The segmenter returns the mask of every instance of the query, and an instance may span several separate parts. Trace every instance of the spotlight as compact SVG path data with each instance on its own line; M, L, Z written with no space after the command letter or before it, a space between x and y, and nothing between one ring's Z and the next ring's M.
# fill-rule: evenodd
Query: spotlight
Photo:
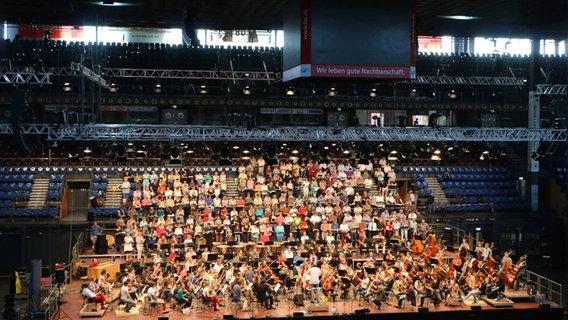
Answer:
M394 150L392 150L389 154L387 160L390 161L397 161L398 159L398 151Z
M418 89L414 88L410 91L410 97L416 97L417 95L417 90Z
M206 85L205 84L201 84L203 85L200 85L199 90L199 94L204 95L208 93L208 90Z
M294 96L295 95L295 91L294 87L290 87L292 86L288 87L286 91L286 95L290 96Z
M252 94L252 90L250 86L248 85L246 85L243 90L243 94L246 95L250 95Z
M431 160L434 161L441 161L441 151L438 149L436 149L431 156Z
M118 92L119 88L117 84L114 82L112 82L109 87L109 92L114 93Z
M153 93L161 93L162 91L162 85L159 83L157 83L154 87L153 91L155 92Z
M134 157L138 159L145 159L147 156L147 152L144 147L143 147L136 150L135 155Z
M70 83L71 82L65 82L63 86L63 91L66 92L70 92L72 91L72 87Z
M457 92L453 89L448 93L448 97L451 99L456 99L457 97Z
M86 159L91 159L92 157L92 150L88 147L86 147L83 152L83 157L81 158Z
M339 93L338 92L336 88L335 85L332 85L329 90L328 92L328 96L335 96Z
M377 90L376 88L372 88L369 95L371 97L376 97L377 95Z

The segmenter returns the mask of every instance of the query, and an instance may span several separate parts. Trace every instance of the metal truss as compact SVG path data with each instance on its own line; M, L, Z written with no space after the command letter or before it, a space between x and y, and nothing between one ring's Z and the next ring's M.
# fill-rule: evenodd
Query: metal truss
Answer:
M71 63L71 70L74 71L78 72L78 73L94 83L99 85L104 88L108 89L109 85L107 81L98 74L92 70L87 67L86 67L79 63Z
M552 84L538 84L536 87L536 93L540 95L568 95L568 85Z
M176 70L154 69L144 69L106 68L104 70L105 74L111 77L122 78L148 78L171 79L192 79L215 80L239 80L272 81L277 80L276 73L272 72L246 71L224 71L202 70Z
M248 80L255 81L273 81L278 80L278 75L273 72L251 71L225 71L203 70L187 70L165 69L139 69L117 68L104 68L103 72L106 77L119 78L139 78L162 79L186 79L209 80L240 80L244 81ZM75 70L67 68L50 68L48 69L53 75L60 76L78 76Z
M406 141L434 141L505 142L538 141L560 142L567 140L567 129L491 128L432 128L428 127L390 128L357 127L341 128L315 127L285 127L277 128L257 127L250 130L240 127L236 128L212 126L174 126L152 125L96 125L62 126L34 124L26 124L21 127L21 134L47 135L48 140L105 141L255 141ZM0 133L5 134L13 133L11 126L3 123L0 127Z
M0 84L10 84L14 85L18 84L39 85L44 85L51 84L50 77L53 74L47 70L43 69L36 70L35 68L29 67L2 67L0 70Z
M439 85L472 85L481 86L485 85L490 86L521 86L525 85L524 79L515 77L482 77L476 76L472 77L454 76L417 76L416 79L412 79L404 82L416 84Z

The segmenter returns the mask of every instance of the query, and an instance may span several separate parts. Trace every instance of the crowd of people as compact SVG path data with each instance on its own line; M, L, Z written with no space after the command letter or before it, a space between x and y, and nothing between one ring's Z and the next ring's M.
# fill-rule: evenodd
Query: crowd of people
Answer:
M230 293L233 301L244 301L243 309L249 307L253 296L267 308L272 308L281 293L306 291L312 303L320 303L321 299L366 299L380 307L390 292L396 298L399 308L405 299L420 306L427 297L437 305L442 302L452 305L483 293L504 292L503 284L510 282L510 275L516 266L504 257L500 264L492 261L491 247L484 246L478 251L470 250L465 240L455 258L448 258L443 241L438 240L428 223L421 217L416 205L417 200L411 190L405 190L403 197L398 191L395 171L385 159L357 163L302 161L267 164L263 158L254 158L238 167L236 177L229 177L224 171L204 172L188 168L170 171L137 173L133 176L126 172L121 187L125 206L110 233L114 236L116 250L125 253L126 267L120 278L122 288L120 297L129 309L141 292L147 292L152 303L158 303L164 307L173 299L187 309L195 296L216 309L222 304L223 295ZM227 197L227 179L237 179L238 196ZM96 222L91 229L93 242L105 232Z

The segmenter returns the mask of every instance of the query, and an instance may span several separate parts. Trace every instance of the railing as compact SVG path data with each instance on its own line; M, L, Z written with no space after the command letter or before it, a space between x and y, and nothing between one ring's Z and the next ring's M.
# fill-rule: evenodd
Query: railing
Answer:
M527 270L527 284L530 286L534 286L535 294L540 294L544 295L544 300L555 302L558 306L562 307L563 303L562 289L562 285L556 282L551 280L531 271Z

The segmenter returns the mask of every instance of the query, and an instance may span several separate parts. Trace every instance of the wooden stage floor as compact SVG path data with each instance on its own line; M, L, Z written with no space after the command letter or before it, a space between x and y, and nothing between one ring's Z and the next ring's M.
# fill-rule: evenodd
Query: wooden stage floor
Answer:
M539 308L539 303L530 301L522 302L516 302L510 307L493 307L481 301L481 310L472 311L470 303L463 303L458 306L446 306L442 304L437 307L431 304L425 306L429 310L420 310L409 303L405 303L402 308L398 308L384 304L379 310L374 304L356 300L340 300L336 303L329 302L327 311L310 312L306 307L296 307L293 302L293 294L281 295L280 302L274 304L275 309L267 310L256 304L252 311L244 311L229 303L228 296L223 299L224 306L219 308L217 312L209 307L200 307L196 300L188 314L184 314L178 309L167 308L165 313L155 310L150 314L145 314L142 309L142 303L137 303L139 312L125 313L117 310L118 306L117 302L107 308L104 314L99 318L108 319L120 318L125 320L146 318L153 319L164 317L171 319L185 319L189 318L208 319L234 318L243 319L305 317L313 317L324 318L340 316L359 320L362 318L379 316L384 319L477 319L476 314L482 319L497 319L501 320L510 319L518 320L525 319L535 319L536 314L541 319L553 320L562 318L562 309L552 305L550 309ZM60 308L59 319L81 319L80 314L83 302L80 292L81 280L75 279L65 286L65 291ZM366 307L369 311L362 314L359 310ZM113 294L117 295L117 290L113 290ZM551 313L543 317L544 312Z

